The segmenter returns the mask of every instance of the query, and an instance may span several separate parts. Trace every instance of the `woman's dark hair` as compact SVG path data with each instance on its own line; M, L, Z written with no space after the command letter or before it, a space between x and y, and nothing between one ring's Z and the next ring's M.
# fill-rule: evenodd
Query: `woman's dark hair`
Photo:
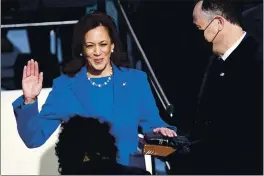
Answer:
M72 57L74 58L63 67L63 73L68 75L70 76L74 75L86 64L86 60L85 59L81 54L83 49L84 37L86 33L90 30L95 28L99 26L104 26L107 30L109 34L112 43L114 43L115 47L114 46L114 51L111 55L111 60L118 68L123 67L129 67L129 61L124 52L123 54L122 48L122 44L118 35L117 29L115 24L112 18L104 13L96 11L89 13L78 21L78 22L75 26L74 30L72 48Z
M115 144L115 139L110 133L110 128L109 124L105 122L101 123L98 119L77 116L70 118L69 122L63 122L61 126L61 132L59 135L59 140L56 144L55 148L55 152L58 158L59 166L59 172L62 174L76 174L80 173L83 169L88 167L92 163L97 163L97 166L100 162L107 161L115 163L117 154L117 148Z

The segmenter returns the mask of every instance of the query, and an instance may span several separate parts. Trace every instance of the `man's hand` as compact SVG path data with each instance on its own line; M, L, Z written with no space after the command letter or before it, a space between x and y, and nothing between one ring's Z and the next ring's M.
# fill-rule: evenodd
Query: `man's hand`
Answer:
M177 136L176 132L170 129L165 127L160 127L162 128L156 128L152 131L155 133L159 133L163 135L164 136L172 137L176 137Z

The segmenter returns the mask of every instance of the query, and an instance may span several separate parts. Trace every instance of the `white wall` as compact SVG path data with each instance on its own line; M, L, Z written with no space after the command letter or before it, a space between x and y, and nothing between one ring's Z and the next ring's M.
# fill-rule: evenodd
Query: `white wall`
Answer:
M22 95L22 90L16 91L1 91L1 175L58 175L58 164L57 159L54 148L56 143L59 130L58 128L45 144L38 148L33 149L29 149L25 146L18 133L17 130L15 117L13 112L12 103L16 98ZM41 108L45 101L47 96L51 89L43 89L39 96L39 108Z

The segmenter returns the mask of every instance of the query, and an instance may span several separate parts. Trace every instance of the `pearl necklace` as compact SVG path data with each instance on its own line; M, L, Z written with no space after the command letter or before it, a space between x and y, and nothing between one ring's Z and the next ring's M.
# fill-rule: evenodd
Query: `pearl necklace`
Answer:
M111 71L111 73L107 79L103 84L98 84L91 80L91 79L88 75L88 71L87 73L87 77L89 81L90 81L92 85L100 88L107 85L111 80L113 78L111 78L113 74L113 71Z

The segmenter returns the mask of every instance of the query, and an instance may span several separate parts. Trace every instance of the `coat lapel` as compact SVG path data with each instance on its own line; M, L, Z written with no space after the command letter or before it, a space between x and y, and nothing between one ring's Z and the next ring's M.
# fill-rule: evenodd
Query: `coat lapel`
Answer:
M128 88L129 84L128 77L128 70L127 70L124 68L119 69L114 65L113 64L114 76L113 74L114 88L114 93L113 91L114 98L114 109L116 109L115 107L117 107L119 109L126 104L128 95Z
M75 81L72 82L69 86L69 87L75 95L76 97L79 101L89 113L90 110L90 106L87 100L89 97L89 87L87 83L88 80L87 79L86 72L87 74L87 68L85 67L84 66L76 76Z
M114 99L113 103L113 107L114 113L116 108L117 112L121 108L127 103L128 92L128 88L129 84L127 75L128 71L124 68L118 69L113 63L113 70L114 72L112 81L114 82L113 89L113 95ZM87 100L89 97L89 87L87 83L87 78L86 74L88 69L84 66L76 76L75 80L69 85L70 90L74 93L76 97L79 101L84 107L87 111L88 112L90 112L91 107Z

